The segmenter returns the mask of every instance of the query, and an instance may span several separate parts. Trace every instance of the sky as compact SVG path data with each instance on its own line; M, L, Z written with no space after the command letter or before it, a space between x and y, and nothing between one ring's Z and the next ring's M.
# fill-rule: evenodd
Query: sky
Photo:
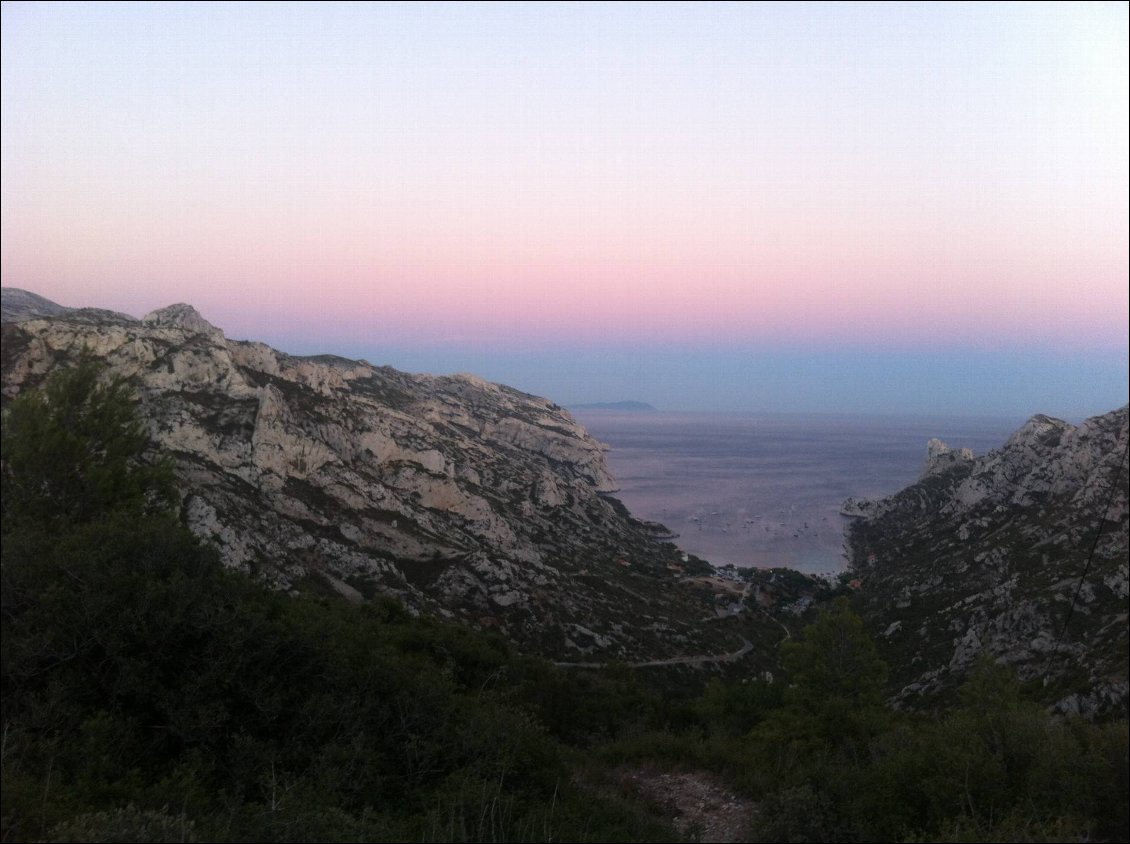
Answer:
M2 3L1 280L66 305L104 307L139 315L174 302L189 302L233 339L258 339L296 355L331 352L411 371L472 372L566 404L635 399L664 409L1085 417L1128 402L1128 105L1128 4L1094 4L519 4Z

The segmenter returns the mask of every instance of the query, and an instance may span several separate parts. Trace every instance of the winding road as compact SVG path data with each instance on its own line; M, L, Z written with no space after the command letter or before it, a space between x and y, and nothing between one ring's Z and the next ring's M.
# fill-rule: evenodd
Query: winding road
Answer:
M750 652L753 648L753 643L742 636L742 647L733 652L719 655L694 655L675 657L666 659L624 663L618 663L634 668L655 667L679 665L700 665L736 661ZM607 662L554 662L554 666L569 668L603 668L613 663Z

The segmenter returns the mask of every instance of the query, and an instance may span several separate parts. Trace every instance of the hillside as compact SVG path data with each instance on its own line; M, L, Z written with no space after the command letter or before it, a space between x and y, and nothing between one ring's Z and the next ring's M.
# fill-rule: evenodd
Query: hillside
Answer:
M797 571L714 568L661 542L614 499L601 447L553 403L470 377L416 376L330 356L297 359L255 343L232 343L188 306L176 305L137 319L105 311L69 309L4 325L3 692L5 743L0 831L5 841L804 840L1126 840L1126 703L1126 408L1075 427L1039 416L986 458L932 440L919 483L884 501L852 501L854 569L839 599ZM1050 715L1045 704L1095 717L1094 723Z
M1125 712L1127 704L1128 489L1127 460L1127 406L1075 426L1041 415L1033 417L1000 448L980 457L931 441L925 470L918 482L889 498L875 502L846 501L844 512L861 517L850 532L851 567L859 583L858 604L873 630L880 634L883 655L891 666L897 702L909 706L933 705L961 682L981 651L1012 667L1037 690L1037 695L1060 711L1088 714Z
M293 357L260 343L231 341L188 305L173 305L138 319L106 311L62 309L45 319L41 302L31 317L3 325L3 392L5 401L87 352L136 385L143 419L156 448L174 456L184 523L218 548L225 563L285 589L333 593L356 602L391 596L410 608L501 632L530 651L567 661L648 660L733 653L751 636L761 654L771 654L781 628L758 613L742 631L700 622L717 614L710 581L683 581L684 575L713 571L659 538L664 528L636 521L612 495L617 487L604 462L604 448L558 404L468 375L444 377L411 374L333 356Z
M746 670L773 669L777 644L800 617L789 610L809 604L817 584L760 570L722 572L666 543L663 526L638 521L616 500L603 449L562 406L470 375L414 375L334 356L294 357L260 343L231 341L187 304L161 309L140 320L105 310L65 308L33 294L4 289L3 366L4 402L86 352L134 383L153 448L174 455L183 523L218 549L225 564L286 590L332 595L359 603L390 596L412 610L499 632L525 649L563 663L722 666L739 657ZM1001 448L981 458L933 439L920 481L886 500L844 502L844 513L858 518L848 538L857 604L890 667L893 699L900 707L931 707L947 699L982 650L1012 667L1058 710L1092 715L1125 710L1127 697L1127 477L1125 408L1074 426L1036 416Z

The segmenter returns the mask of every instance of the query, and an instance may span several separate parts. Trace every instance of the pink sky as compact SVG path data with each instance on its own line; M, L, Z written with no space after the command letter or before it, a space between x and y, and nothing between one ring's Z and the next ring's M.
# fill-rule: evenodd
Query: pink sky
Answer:
M1127 7L1123 4L968 6L818 4L529 6L166 6L3 4L2 281L68 304L90 304L139 314L174 301L189 301L231 334L364 348L447 346L453 371L476 351L606 345L647 349L762 345L1065 350L1126 358L1128 323Z

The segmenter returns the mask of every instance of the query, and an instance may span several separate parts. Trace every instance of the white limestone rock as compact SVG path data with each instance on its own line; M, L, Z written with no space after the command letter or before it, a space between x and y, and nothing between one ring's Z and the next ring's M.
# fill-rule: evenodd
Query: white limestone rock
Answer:
M1130 408L1124 407L1075 426L1040 414L1031 418L999 448L981 457L955 452L936 439L930 442L926 469L918 483L866 508L852 507L861 516L847 528L852 564L864 577L863 606L878 631L898 620L918 626L925 651L934 655L913 667L897 665L892 674L905 688L942 690L959 684L979 652L1015 668L1022 680L1076 676L1079 665L1091 667L1094 688L1070 705L1094 712L1127 709L1127 698L1109 697L1125 685L1127 557L1130 546L1130 507L1125 456L1130 435ZM930 670L946 669L937 682L922 679ZM1075 607L1065 630L1068 605ZM951 654L940 664L948 645Z
M953 449L939 439L933 438L927 442L927 454L924 466L920 474L919 479L951 470L971 463L974 458L972 450L967 448Z
M559 624L623 612L623 600L612 600L604 589L571 578L574 571L605 566L609 577L628 577L614 562L620 553L648 562L665 578L678 553L602 497L618 486L605 465L605 448L556 403L472 376L414 375L332 356L292 357L260 343L229 340L188 304L156 310L139 320L106 312L70 312L4 325L5 349L2 390L9 399L89 351L136 385L144 420L157 448L174 456L187 525L218 548L225 562L285 588L313 573L352 600L363 583L371 593L393 595L417 608L461 617L486 612L514 637L544 638L532 615L538 594L551 591ZM656 600L665 600L667 583L635 582L633 592L652 589ZM634 633L628 628L614 635L616 646L631 652Z
M142 322L155 327L166 328L177 328L189 333L201 333L220 340L223 340L223 333L202 317L196 309L190 305L183 303L178 303L151 312L142 317Z

